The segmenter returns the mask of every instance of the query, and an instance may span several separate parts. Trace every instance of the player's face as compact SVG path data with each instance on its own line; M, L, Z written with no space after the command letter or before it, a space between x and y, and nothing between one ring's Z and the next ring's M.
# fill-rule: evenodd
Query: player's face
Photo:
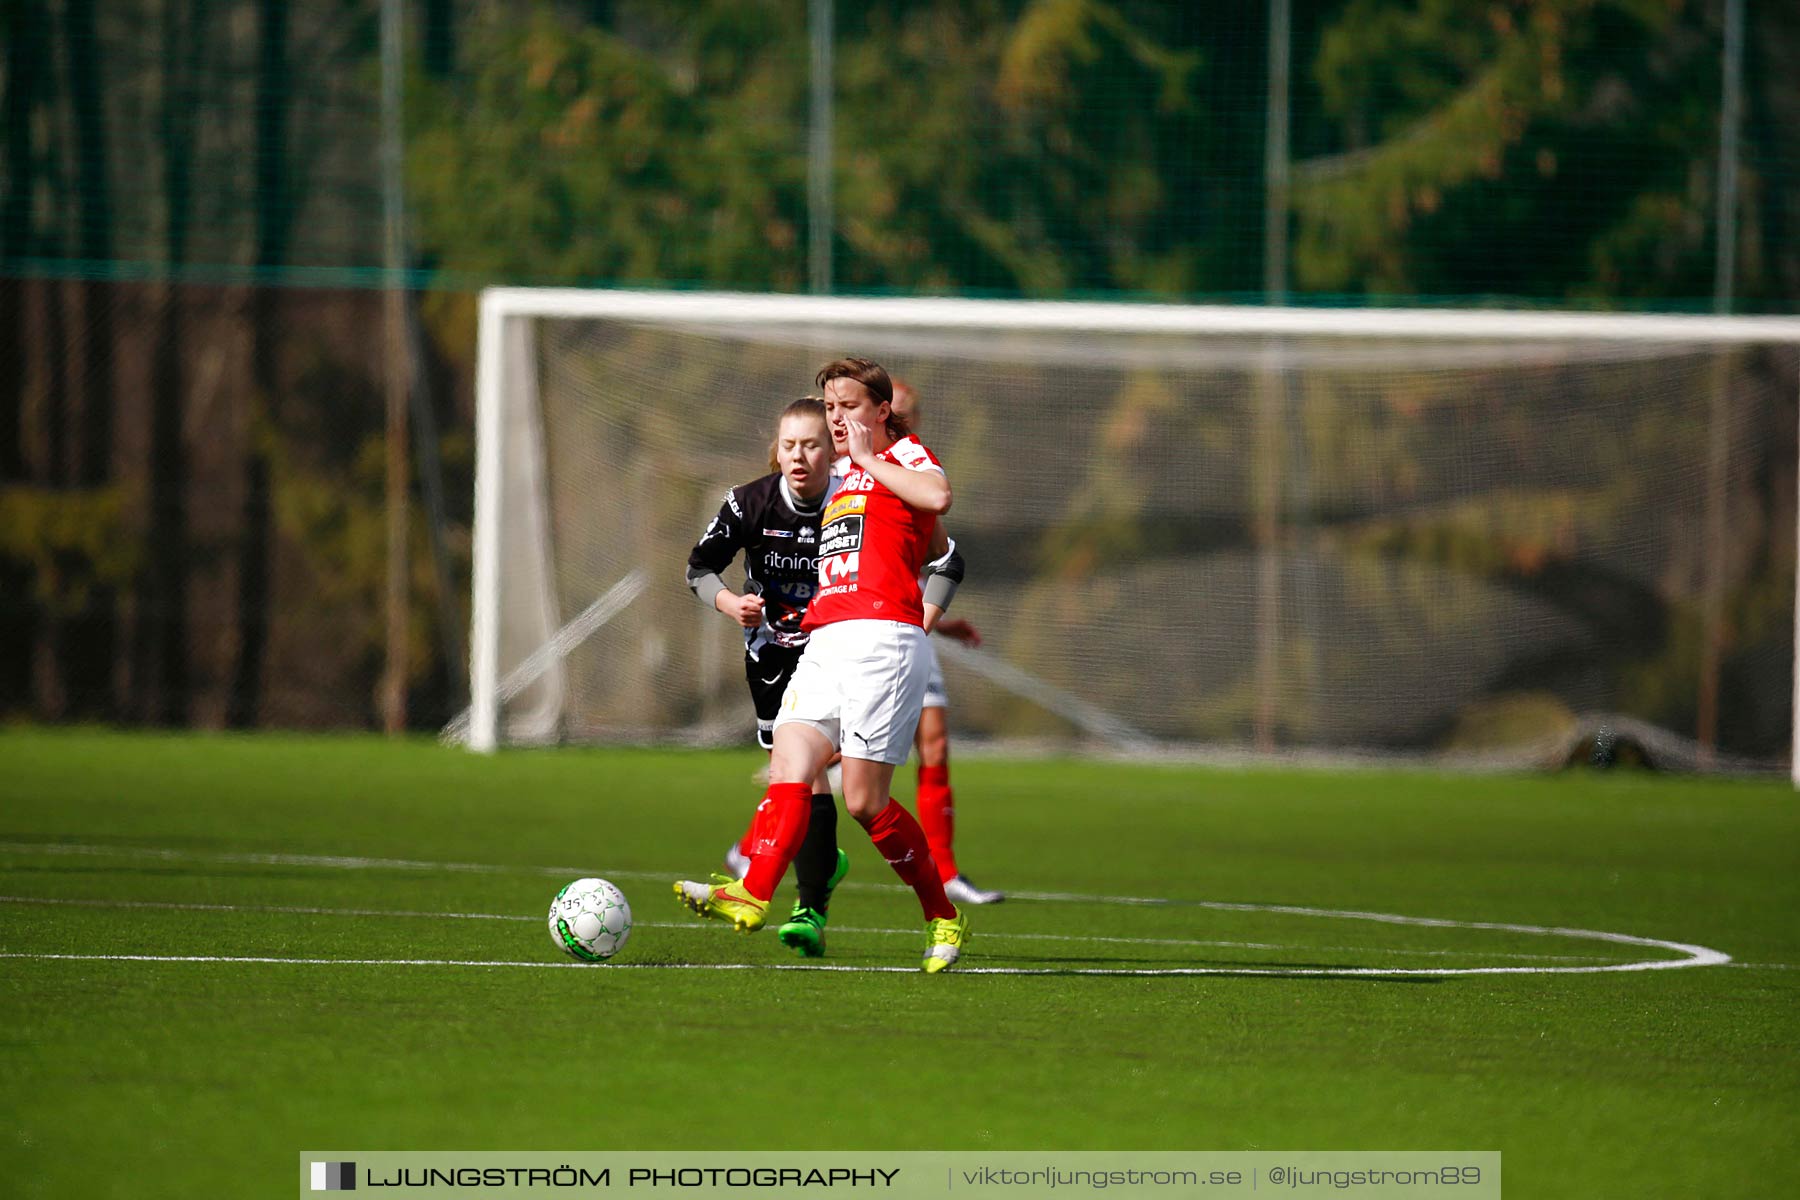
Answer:
M820 495L827 487L832 456L832 440L825 422L816 417L798 414L783 419L778 430L777 445L777 460L782 474L795 494L810 499Z
M848 378L840 377L827 382L824 388L824 397L834 445L840 452L847 452L845 441L846 422L854 421L869 428L876 448L882 449L889 441L885 428L890 406L879 401L863 384Z

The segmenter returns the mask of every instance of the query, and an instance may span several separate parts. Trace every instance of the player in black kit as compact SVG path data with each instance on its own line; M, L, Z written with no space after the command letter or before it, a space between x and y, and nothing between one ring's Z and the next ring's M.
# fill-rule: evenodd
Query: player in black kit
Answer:
M787 406L779 420L773 458L774 472L730 490L688 559L687 582L697 597L742 625L746 639L745 671L758 719L758 741L766 752L772 747L772 727L785 691L809 637L800 624L819 581L816 562L821 514L829 485L834 451L822 401L808 396ZM836 805L824 771L814 782L809 830L794 865L800 900L779 933L781 941L809 958L824 955L824 927L831 893L848 868L848 857L836 846ZM742 594L731 591L721 576L741 551L747 579ZM760 834L761 809L749 830L728 855L728 865L736 866L734 854L748 855Z

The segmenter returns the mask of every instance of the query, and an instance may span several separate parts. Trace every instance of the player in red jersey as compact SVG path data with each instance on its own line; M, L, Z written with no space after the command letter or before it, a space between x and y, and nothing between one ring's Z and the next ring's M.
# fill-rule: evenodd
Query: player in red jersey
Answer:
M966 918L948 899L923 831L910 813L888 795L894 769L908 757L929 673L925 637L943 610L925 602L919 584L939 515L948 510L953 496L942 466L893 411L891 379L881 366L861 358L830 362L818 373L834 435L848 450L852 468L833 485L821 523L818 586L803 625L812 635L776 718L769 788L761 804L766 820L746 877L712 885L680 880L676 895L699 914L729 920L742 932L762 928L773 892L804 839L810 816L811 781L841 747L844 805L898 875L916 892L928 927L923 970L934 974L956 963L967 936Z
M689 558L688 581L696 595L746 628L746 674L758 717L758 741L766 751L772 749L775 718L809 635L801 626L805 609L818 586L816 555L829 475L843 476L853 468L840 434L833 437L822 400L809 397L787 406L769 451L770 475L731 490ZM788 920L777 930L781 942L805 958L825 955L829 897L848 869L848 858L836 844L837 814L830 781L823 776L815 782L807 833L793 865L800 895ZM939 523L930 553L938 556L920 582L925 598L947 607L963 565ZM744 878L767 817L767 807L757 810L742 837L725 851L726 879ZM720 575L741 550L748 580L744 595L731 592ZM817 459L828 449L829 470ZM928 689L925 712L931 712L932 698Z

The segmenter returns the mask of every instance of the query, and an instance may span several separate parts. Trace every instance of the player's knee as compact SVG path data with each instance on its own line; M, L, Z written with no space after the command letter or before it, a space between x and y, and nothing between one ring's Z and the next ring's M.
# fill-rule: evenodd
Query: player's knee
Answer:
M814 776L821 773L832 754L832 745L820 732L805 725L777 725L773 748L769 753L769 783L812 783Z
M857 794L847 791L845 797L846 810L852 818L865 828L874 821L887 806L890 798L884 794L865 793Z
M777 731L770 757L769 776L771 783L811 783L821 770L821 766L811 748L803 740L784 737Z

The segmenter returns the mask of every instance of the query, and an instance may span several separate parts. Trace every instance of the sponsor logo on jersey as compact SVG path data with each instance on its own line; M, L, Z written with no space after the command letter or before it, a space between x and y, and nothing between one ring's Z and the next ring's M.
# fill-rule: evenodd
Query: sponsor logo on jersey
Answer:
M721 516L715 516L709 524L701 539L702 544L716 537L725 535L726 529Z
M822 525L828 525L852 514L861 514L866 511L868 496L860 494L844 494L835 498L827 507L822 518Z
M763 556L763 562L766 570L789 572L809 575L816 569L816 561L812 555L769 553Z
M858 514L841 518L825 526L823 540L819 547L820 557L834 556L860 550L863 536L864 518Z
M798 535L798 540L804 542L815 542L818 537L818 529L808 526L799 530Z
M889 456L910 470L942 470L932 460L930 454L915 438L909 437L893 445L889 451Z
M783 620L804 609L811 600L817 587L812 581L773 584L773 591L778 603L787 611L782 614Z
M741 517L744 515L734 490L730 490L725 494L724 501L734 515Z
M819 561L819 572L821 584L826 587L838 586L855 581L858 577L860 555L858 550L847 553L823 557Z
M796 535L795 531L786 529L773 529L765 527L762 531L763 536L772 538L785 539L794 538Z

